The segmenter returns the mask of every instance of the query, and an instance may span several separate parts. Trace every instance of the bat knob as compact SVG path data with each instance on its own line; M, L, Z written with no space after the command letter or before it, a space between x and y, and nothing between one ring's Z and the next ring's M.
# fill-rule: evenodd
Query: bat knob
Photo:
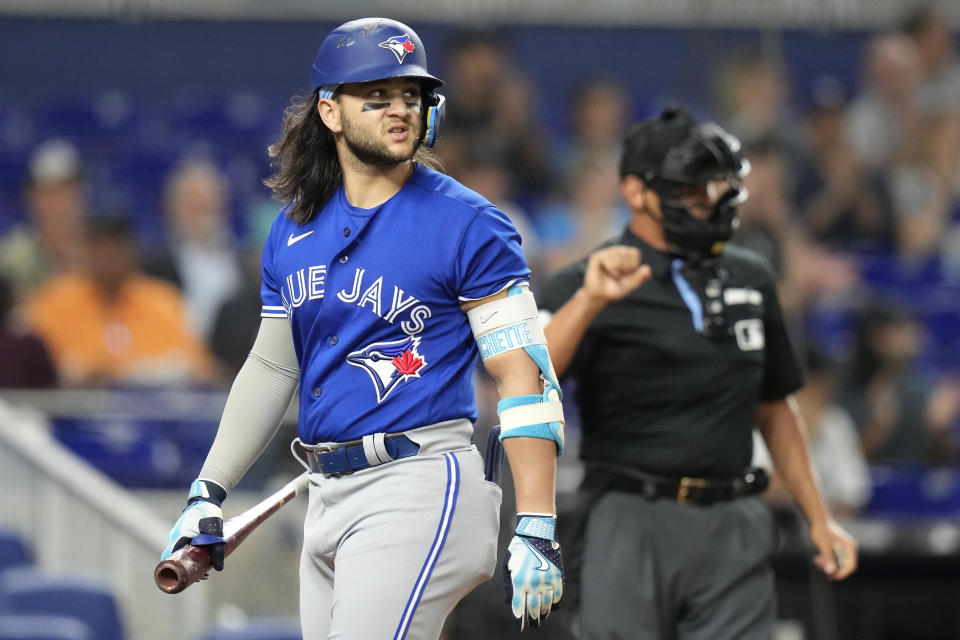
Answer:
M193 546L188 544L161 561L155 568L154 576L156 585L164 592L174 594L181 592L194 582L203 578L211 570L210 555L204 548Z
M163 591L167 593L174 594L181 592L188 586L189 582L188 578L185 572L179 571L176 563L167 561L163 561L156 566L154 578L156 585Z

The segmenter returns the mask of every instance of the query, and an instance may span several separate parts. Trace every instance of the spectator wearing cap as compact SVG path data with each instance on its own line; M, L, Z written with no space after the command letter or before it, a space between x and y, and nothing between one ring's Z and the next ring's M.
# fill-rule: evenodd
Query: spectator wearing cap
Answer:
M181 294L173 285L142 274L137 263L136 246L129 225L122 217L104 216L90 219L85 237L83 268L53 278L26 300L25 313L28 324L50 346L62 381L67 384L90 386L110 384L183 385L214 378L213 358L187 327Z
M89 206L87 186L79 153L70 143L58 138L39 145L30 156L23 194L24 207L29 219L23 224L16 226L0 240L0 271L10 280L16 301L21 300L51 276L69 271L77 267L80 261L84 220Z

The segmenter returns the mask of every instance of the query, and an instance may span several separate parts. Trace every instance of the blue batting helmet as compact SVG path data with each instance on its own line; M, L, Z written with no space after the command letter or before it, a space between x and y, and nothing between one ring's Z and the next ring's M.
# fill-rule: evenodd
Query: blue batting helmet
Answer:
M313 90L321 86L357 82L362 82L397 77L415 77L424 79L433 89L444 83L427 72L427 60L425 50L419 37L410 27L397 21L383 18L366 18L348 22L336 28L324 39L313 63L311 80Z
M424 93L424 144L432 147L444 112L445 99L433 91L444 82L428 73L425 50L419 37L412 28L395 20L380 18L365 18L348 22L336 28L323 41L312 65L311 85L314 90L320 88L320 97L330 98L339 84L378 80L399 77L420 78Z

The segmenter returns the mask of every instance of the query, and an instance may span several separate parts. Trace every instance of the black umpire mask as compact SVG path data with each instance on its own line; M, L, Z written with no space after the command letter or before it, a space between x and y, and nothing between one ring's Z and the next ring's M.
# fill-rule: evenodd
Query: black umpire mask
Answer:
M709 218L705 220L698 218L691 214L682 198L677 196L675 186L665 181L650 182L647 186L659 196L662 217L661 222L666 240L672 251L689 263L696 263L720 253L725 243L729 239L739 226L736 207L746 199L746 191L741 186L731 183L729 188L714 202Z
M637 175L659 196L662 215L661 223L669 249L689 264L696 264L720 253L725 242L732 236L738 225L736 207L748 197L740 181L750 170L749 162L742 156L740 141L713 122L699 123L682 108L672 107L656 118L643 121L633 126L627 136L621 161L621 175ZM700 219L691 214L682 194L692 188L707 188L712 209L707 219ZM726 189L715 198L718 189Z

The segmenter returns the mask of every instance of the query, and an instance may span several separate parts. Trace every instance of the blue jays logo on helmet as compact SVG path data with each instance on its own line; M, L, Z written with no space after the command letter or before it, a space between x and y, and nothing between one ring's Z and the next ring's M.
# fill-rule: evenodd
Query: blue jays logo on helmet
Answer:
M420 378L422 370L427 364L426 360L418 351L420 337L408 337L397 341L373 343L360 350L349 353L346 359L349 364L364 369L370 377L375 387L378 403L383 401L400 383L411 378Z
M379 43L379 47L391 51L396 57L398 62L402 64L405 57L416 49L416 46L406 33L401 36L394 36L385 41Z
M412 28L400 22L384 18L366 18L345 23L329 33L322 43L316 55L312 69L311 82L312 88L356 82L365 82L397 77L408 77L417 78L431 91L444 83L427 71L427 57L420 38ZM393 53L395 58L385 54L384 49Z

